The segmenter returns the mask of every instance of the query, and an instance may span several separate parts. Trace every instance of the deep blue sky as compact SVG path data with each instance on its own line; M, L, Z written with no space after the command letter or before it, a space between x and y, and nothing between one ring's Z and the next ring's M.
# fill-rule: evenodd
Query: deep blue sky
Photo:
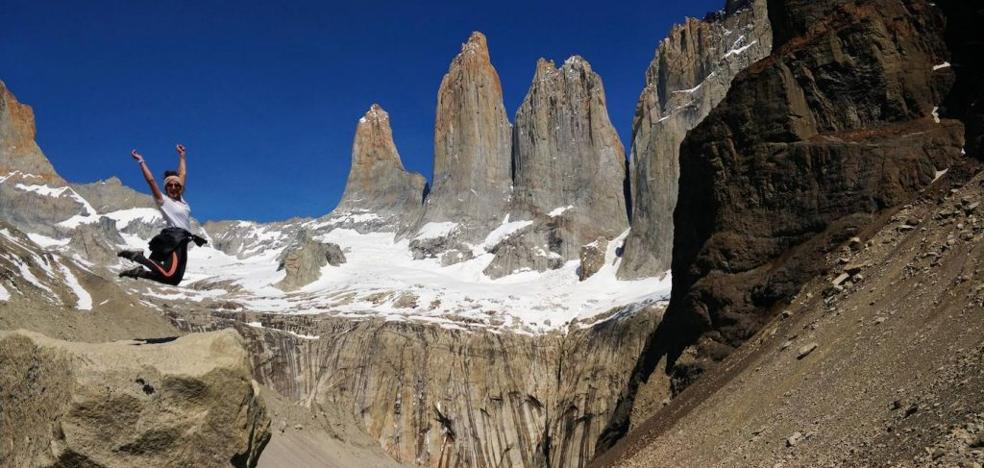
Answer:
M397 145L406 167L431 177L433 153L433 127L437 87L451 60L473 29L486 33L493 62L502 80L506 108L511 121L527 90L539 56L560 63L573 53L584 56L604 80L611 118L628 148L633 110L654 50L674 22L720 8L725 0L589 2L573 1L419 2L260 2L44 1L4 0L0 15L0 79L36 113L39 144L59 172L71 182L88 182L115 176L144 193L147 189L128 153L131 146L142 150L156 175L177 164L173 146L180 141L189 148L189 201L200 220L229 219L277 220L295 216L320 216L332 210L342 193L349 168L351 144L357 119L376 101L389 111Z

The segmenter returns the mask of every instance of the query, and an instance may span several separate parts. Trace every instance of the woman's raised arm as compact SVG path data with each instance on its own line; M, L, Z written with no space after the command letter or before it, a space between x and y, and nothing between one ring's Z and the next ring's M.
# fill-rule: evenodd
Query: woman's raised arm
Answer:
M153 176L142 156L134 148L130 154L133 159L137 161L142 171L143 176L147 182L149 187L156 202L159 204L163 203L163 196L157 185Z
M182 188L186 188L186 148L181 144L176 145L176 150L179 156L178 173L182 186Z

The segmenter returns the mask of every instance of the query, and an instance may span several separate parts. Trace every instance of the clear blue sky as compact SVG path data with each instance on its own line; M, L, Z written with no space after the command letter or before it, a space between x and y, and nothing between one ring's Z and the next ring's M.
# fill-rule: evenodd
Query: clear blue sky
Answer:
M340 198L349 169L351 144L357 119L376 101L390 113L396 142L406 167L431 178L433 151L433 127L437 87L451 60L473 29L486 33L493 61L502 81L507 112L511 121L528 88L539 56L561 62L574 53L584 56L604 80L611 118L628 148L634 107L655 48L673 23L723 7L724 0L591 2L571 1L422 2L120 1L43 1L5 0L0 8L0 80L36 112L39 143L58 171L71 182L89 182L115 176L142 192L148 191L128 153L133 146L143 151L156 175L176 165L174 143L182 142L189 148L189 201L198 220L247 219L266 221L327 214Z

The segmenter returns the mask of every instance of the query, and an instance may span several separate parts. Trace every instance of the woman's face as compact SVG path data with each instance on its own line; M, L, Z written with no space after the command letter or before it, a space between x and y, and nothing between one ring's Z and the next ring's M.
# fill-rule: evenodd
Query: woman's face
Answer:
M165 186L165 191L167 195L171 198L175 200L180 200L183 188L179 183L173 182L167 182Z

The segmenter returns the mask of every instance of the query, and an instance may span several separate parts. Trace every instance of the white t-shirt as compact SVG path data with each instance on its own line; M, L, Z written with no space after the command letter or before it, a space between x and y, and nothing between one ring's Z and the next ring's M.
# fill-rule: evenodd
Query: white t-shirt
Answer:
M179 227L191 232L190 219L190 207L182 197L180 201L176 201L164 194L163 201L159 204L159 208L165 220L169 227Z

